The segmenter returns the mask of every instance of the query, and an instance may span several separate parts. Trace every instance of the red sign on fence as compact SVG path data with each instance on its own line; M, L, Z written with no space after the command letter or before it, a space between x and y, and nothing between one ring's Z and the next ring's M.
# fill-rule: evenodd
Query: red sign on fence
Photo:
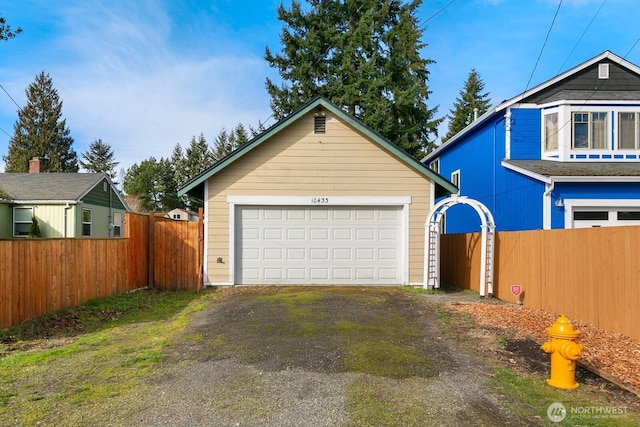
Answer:
M520 285L511 285L511 292L513 295L517 297L518 296L521 294L522 289Z

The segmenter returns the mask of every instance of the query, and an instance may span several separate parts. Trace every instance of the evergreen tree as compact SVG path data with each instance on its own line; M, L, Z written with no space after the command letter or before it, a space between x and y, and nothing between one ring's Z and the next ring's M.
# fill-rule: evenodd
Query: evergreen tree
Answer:
M15 31L12 31L10 25L6 24L6 19L1 16L0 17L0 40L4 40L6 41L13 38L18 34L22 32L22 30L19 26Z
M240 123L229 133L224 129L222 129L214 141L213 152L213 157L215 161L218 161L233 151L241 145L249 141L249 135L245 127Z
M113 151L110 145L104 142L100 139L95 139L90 145L88 150L82 154L84 161L80 160L80 165L86 170L93 173L107 173L112 181L116 182L116 174L115 169L119 162L115 161Z
M438 108L428 109L427 102L430 92L427 85L428 73L427 66L434 61L420 57L420 50L426 46L420 40L422 32L415 14L422 1L414 0L404 3L400 0L351 0L335 1L307 0L308 6L303 8L300 1L293 0L289 11L281 4L278 9L278 19L284 23L281 35L282 51L274 54L266 47L265 58L271 67L277 69L283 82L280 86L267 78L266 86L271 98L271 107L278 121L317 95L323 95L414 156L420 157L433 147L438 125L443 119L434 117Z
M41 232L37 218L33 215L31 226L27 236L28 238L41 237Z
M484 83L475 69L472 69L459 96L454 104L454 108L450 110L448 130L447 134L442 138L442 142L445 142L470 124L474 119L475 113L479 116L487 112L490 106L490 102L489 93L482 93L484 89Z
M127 194L137 196L140 200L143 208L149 211L167 211L182 206L176 192L178 187L175 177L175 173L169 159L162 158L158 161L152 157L141 162L140 165L134 164L127 172L124 179L124 189Z
M9 142L8 155L2 157L6 164L5 172L27 172L29 167L29 160L34 157L44 158L42 172L78 172L77 153L72 149L73 139L66 125L66 120L62 118L62 102L59 98L57 90L53 88L52 81L48 74L41 72L25 92L27 96L27 105L18 112L18 120L14 126L14 133Z
M193 137L185 152L184 162L182 168L182 177L177 181L182 185L199 174L214 163L214 156L210 147L209 147L203 134L202 134L197 138Z

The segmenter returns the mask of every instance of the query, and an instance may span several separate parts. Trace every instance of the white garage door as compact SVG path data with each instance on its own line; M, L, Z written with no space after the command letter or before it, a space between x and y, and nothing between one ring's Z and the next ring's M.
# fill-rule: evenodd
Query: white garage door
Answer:
M371 207L367 206L322 206L237 206L235 225L235 282L241 284L402 284L402 239L403 221L402 206Z

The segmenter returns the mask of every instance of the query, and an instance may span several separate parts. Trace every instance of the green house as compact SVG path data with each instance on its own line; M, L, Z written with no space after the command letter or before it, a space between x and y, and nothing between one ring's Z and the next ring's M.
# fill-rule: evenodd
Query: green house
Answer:
M40 231L40 237L53 238L70 238L93 237L98 238L123 237L124 214L128 208L121 195L105 173L0 173L0 238L25 238L29 236L35 217Z

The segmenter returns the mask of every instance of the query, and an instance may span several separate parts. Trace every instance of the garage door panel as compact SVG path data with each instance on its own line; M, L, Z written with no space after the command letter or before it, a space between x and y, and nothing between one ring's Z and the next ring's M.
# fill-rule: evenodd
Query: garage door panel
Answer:
M281 248L265 248L263 258L267 261L282 261L285 259L283 255L283 249Z
M348 260L346 261L352 260L352 249L350 248L334 248L332 251L332 258L337 261L344 260Z
M236 206L236 231L235 282L242 284L401 284L403 214L401 206L386 206L382 207L360 206L351 207L321 206L298 207L284 206Z
M305 278L306 269L302 268L290 268L286 269L286 276L288 280L303 281Z
M336 240L351 240L352 238L352 231L351 229L341 228L334 228L333 231L333 239Z
M372 229L361 228L356 230L356 240L374 240L375 232L375 231L376 230Z
M304 228L287 228L286 231L286 235L288 240L304 240L306 236L306 232Z
M311 261L315 261L320 260L324 261L329 259L329 250L326 248L315 248L310 250L310 254L309 259Z
M329 238L329 230L325 228L314 228L310 230L309 236L311 240L328 240Z

